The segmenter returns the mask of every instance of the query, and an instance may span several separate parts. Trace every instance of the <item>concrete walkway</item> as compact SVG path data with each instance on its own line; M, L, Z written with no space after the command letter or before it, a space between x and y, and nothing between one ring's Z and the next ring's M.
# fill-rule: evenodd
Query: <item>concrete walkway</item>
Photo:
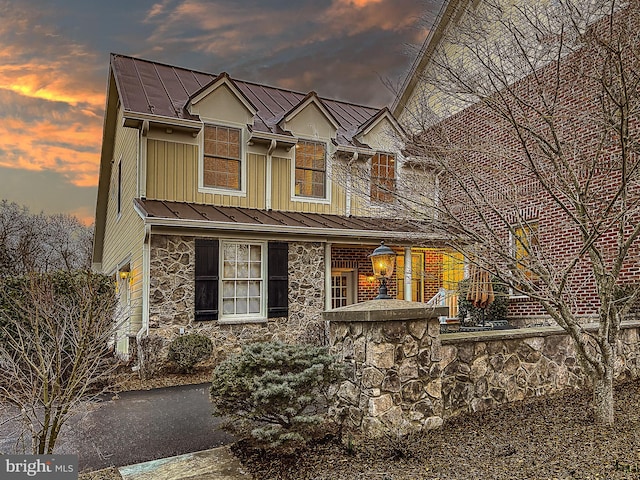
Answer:
M134 465L122 467L118 469L124 480L174 480L187 479L210 480L252 480L252 476L243 470L237 458L232 455L228 446L224 446L209 450L146 462Z

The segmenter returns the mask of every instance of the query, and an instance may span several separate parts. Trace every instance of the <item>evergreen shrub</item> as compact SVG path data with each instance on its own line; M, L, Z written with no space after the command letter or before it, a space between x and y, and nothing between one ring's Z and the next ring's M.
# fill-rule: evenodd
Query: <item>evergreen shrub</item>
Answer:
M228 358L215 369L210 392L216 415L227 416L231 419L226 428L236 434L241 434L257 446L266 448L295 450L303 447L321 431L321 426L326 419L328 406L323 394L327 394L330 386L342 378L342 368L334 356L330 355L326 347L288 344L280 342L264 342L244 346L241 353Z
M213 344L210 338L200 334L193 334L182 335L176 338L170 343L167 356L168 360L176 365L181 372L186 373L192 372L196 364L209 358L213 350Z

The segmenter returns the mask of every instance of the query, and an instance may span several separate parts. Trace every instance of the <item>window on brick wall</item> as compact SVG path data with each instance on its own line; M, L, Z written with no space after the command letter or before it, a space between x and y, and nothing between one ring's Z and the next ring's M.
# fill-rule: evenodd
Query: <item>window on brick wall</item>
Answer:
M241 131L237 128L215 125L204 125L203 187L236 190L241 190Z
M535 280L536 277L531 268L533 255L538 247L538 222L528 222L518 225L512 227L512 246L516 267L527 280Z
M396 185L395 170L395 155L387 153L378 153L372 157L371 164L371 182L370 197L372 202L378 202L389 203L393 201L393 196L395 192Z
M295 147L295 196L319 198L326 198L326 175L327 171L326 152L326 147L325 143L303 140L299 140Z

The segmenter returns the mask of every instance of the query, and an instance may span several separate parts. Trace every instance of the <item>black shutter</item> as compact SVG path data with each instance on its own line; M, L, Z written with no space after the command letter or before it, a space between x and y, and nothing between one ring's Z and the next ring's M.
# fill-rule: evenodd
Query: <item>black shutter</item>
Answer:
M218 320L218 295L219 275L218 271L219 265L219 244L218 240L204 239L195 239L195 321L214 320Z
M288 243L284 242L269 242L268 247L268 318L280 317L284 317L288 316Z

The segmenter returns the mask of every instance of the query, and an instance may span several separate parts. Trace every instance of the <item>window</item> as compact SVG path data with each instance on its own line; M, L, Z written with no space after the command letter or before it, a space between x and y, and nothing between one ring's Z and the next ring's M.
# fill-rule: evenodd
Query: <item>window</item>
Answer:
M371 178L371 201L388 203L393 201L393 195L395 191L396 182L395 177L395 159L394 155L386 153L378 153L372 157Z
M223 263L221 283L222 287L222 313L223 317L241 315L258 316L262 315L263 269L263 246L260 244L224 242L222 247Z
M118 162L117 179L117 214L121 214L122 200L122 159Z
M538 223L525 223L513 227L512 245L516 267L520 272L523 277L527 280L535 280L535 275L531 270L531 260L534 253L538 246Z
M203 187L237 190L241 190L241 150L240 145L241 133L240 129L228 127L211 125L205 125L204 130Z
M295 148L295 195L299 196L321 198L325 198L326 194L326 147L324 143L303 140L299 140Z
M221 320L253 321L268 318L288 316L288 244L283 242L248 242L207 239L195 239L195 320Z

